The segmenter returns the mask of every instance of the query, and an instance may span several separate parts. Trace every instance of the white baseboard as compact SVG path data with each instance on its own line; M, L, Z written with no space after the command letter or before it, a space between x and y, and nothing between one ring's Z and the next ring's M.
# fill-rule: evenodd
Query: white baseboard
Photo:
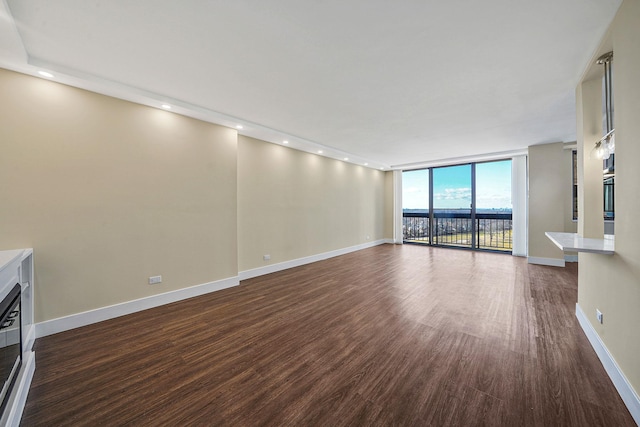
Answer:
M309 256L256 268L239 272L238 276L241 281L268 274L288 269L319 261L353 252L372 247L387 243L394 243L393 239L382 239L345 248Z
M565 261L563 258L559 259L553 258L531 257L528 257L527 259L529 264L534 264L550 266L559 267L565 267Z
M83 312L46 321L42 322L36 324L36 339L45 336L91 324L163 305L239 285L239 278L236 276L229 278L168 292L130 301Z
M239 285L239 281L326 259L375 246L387 243L393 243L393 239L382 239L350 247L298 259L240 272L238 276L147 297L83 312L42 322L36 324L35 335L38 338L84 326L167 304L189 298Z
M640 426L640 398L627 379L617 364L615 360L595 330L580 306L576 303L576 316L582 328L603 365L606 371L636 423Z
M578 256L577 254L575 255L566 255L564 256L565 262L571 262L573 263L578 262Z

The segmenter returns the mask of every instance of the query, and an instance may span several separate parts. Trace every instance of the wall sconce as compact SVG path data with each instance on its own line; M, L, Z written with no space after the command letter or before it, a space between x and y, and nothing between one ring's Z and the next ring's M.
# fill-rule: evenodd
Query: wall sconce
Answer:
M596 143L590 154L590 158L595 158L601 160L607 160L610 156L610 155L615 153L615 129L613 129L598 141Z

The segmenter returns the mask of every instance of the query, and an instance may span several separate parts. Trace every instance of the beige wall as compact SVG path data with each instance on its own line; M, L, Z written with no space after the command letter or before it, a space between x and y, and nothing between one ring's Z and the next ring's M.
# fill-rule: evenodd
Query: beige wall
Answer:
M34 247L37 288L35 321L39 322L208 282L234 277L241 271L383 239L392 233L392 174L302 152L238 135L234 130L36 78L0 69L0 139L2 143L0 161L0 194L4 205L0 213L0 249ZM148 276L163 275L162 284L148 285ZM267 264L262 259L264 253L272 256Z
M591 153L595 142L602 137L602 73L594 73L598 76L583 82L576 88L576 101L579 106L577 110L577 135L579 148L578 153L578 162L581 166L578 172L579 202L578 231L582 236L592 238L603 238L604 234L603 201L603 162L591 158Z
M528 204L529 214L528 257L564 260L564 254L545 235L545 231L556 231L561 232L565 231L565 222L568 192L570 181L567 177L567 173L570 173L570 164L566 165L562 142L552 144L529 146L529 200Z
M610 256L581 253L579 257L579 278L578 303L594 327L611 354L636 392L640 392L640 311L640 221L637 216L640 211L640 143L640 69L640 0L624 0L612 24L611 33L614 55L614 89L616 144L616 186L615 255ZM602 204L584 212L587 221L602 218ZM602 310L604 317L603 324L596 322L595 308ZM596 191L585 182L584 192ZM601 180L595 185L601 187ZM579 111L584 107L578 104Z
M34 247L36 290L36 321L46 320L237 275L236 222L236 131L166 112L0 69L0 139L1 143L0 160L0 249ZM163 284L148 285L150 275L163 275Z
M238 139L238 230L239 270L243 271L382 239L385 235L385 173L368 168L307 153L240 135ZM265 254L272 256L269 261L262 260Z
M614 56L613 79L614 91L616 139L616 185L615 256L580 253L578 281L578 303L637 393L640 392L640 308L640 224L638 217L640 210L640 192L637 187L640 182L640 120L640 49L640 0L624 0L612 24L610 41L603 41L604 47L612 41ZM587 194L602 187L601 171L600 178L593 185L587 175L582 190ZM599 99L594 101L584 97L578 107L579 111L599 108ZM597 129L599 117L578 116L578 124L584 118L586 128L590 125ZM584 215L602 218L602 203ZM595 140L585 138L577 142L584 145L585 153L593 147ZM596 308L603 312L604 324L597 323L595 316ZM598 102L596 106L587 104L588 101ZM602 167L599 160L595 167ZM591 166L586 164L584 169L588 170ZM589 161L585 154L585 164Z

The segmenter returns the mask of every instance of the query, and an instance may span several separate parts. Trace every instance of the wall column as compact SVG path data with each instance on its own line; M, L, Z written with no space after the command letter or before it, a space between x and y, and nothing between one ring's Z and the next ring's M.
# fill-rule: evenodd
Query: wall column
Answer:
M393 239L395 244L403 244L403 232L402 228L403 224L402 193L402 170L393 170L394 202L394 228Z
M589 156L596 143L602 136L602 81L596 78L582 83L576 88L578 164L583 166L578 168L578 234L591 238L603 238L604 234L603 199L603 161Z
M512 251L512 255L517 256L527 256L527 249L528 245L527 240L527 201L528 197L527 190L527 155L517 156L512 158L512 216L513 220L512 224L512 238L513 242Z

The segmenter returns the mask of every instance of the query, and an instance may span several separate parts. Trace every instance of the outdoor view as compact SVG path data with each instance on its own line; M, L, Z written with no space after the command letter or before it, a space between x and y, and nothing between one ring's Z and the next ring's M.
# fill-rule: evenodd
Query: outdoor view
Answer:
M512 245L511 164L510 160L442 167L403 172L403 233L405 242L464 247L494 250L511 251ZM475 206L473 206L472 176L475 169ZM433 217L430 217L430 190L433 194L432 202ZM475 214L475 222L471 219Z

